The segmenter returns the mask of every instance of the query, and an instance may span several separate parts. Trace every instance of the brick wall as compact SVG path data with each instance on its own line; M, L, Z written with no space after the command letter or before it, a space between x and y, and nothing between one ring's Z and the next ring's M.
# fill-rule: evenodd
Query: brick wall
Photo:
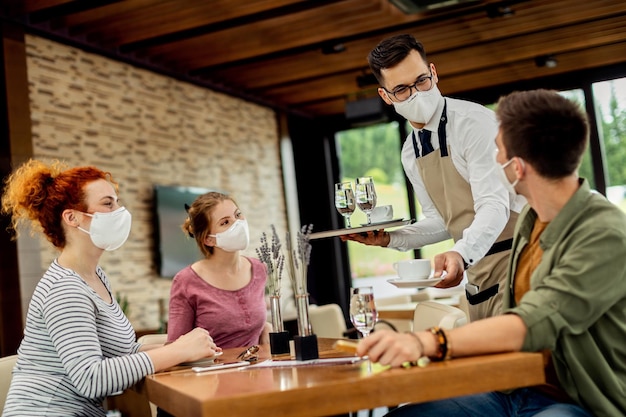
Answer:
M34 36L26 36L27 60L30 93L34 157L45 160L60 159L72 165L93 165L111 172L120 186L120 197L133 216L133 224L129 240L120 250L103 253L101 263L112 283L114 292L127 296L130 304L129 317L137 330L159 327L159 299L167 306L171 281L159 277L153 259L155 248L152 227L152 193L154 184L216 188L233 194L250 223L251 244L246 254L254 256L262 232L269 232L272 223L283 236L287 225L281 166L278 128L275 114L271 109ZM57 254L48 242L24 239L20 243L20 265L26 264L23 288L33 288L41 274L32 268L33 261L43 271ZM27 307L31 292L25 291L23 305ZM41 251L40 259L36 259L38 244Z

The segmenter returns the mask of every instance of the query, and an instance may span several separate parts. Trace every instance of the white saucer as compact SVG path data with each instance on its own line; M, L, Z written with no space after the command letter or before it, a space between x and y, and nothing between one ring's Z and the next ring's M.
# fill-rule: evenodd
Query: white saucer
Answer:
M373 222L370 224L366 223L360 225L362 226L365 227L367 226L382 225L388 224L386 223L391 223L404 220L402 219L404 218L399 218L395 219L390 219L382 220L377 222Z
M390 279L386 281L399 288L415 288L430 287L435 285L444 279L442 277L438 277L436 278L431 278L410 280L404 279Z
M205 366L213 363L217 357L223 354L223 350L219 352L215 352L217 353L213 356L201 359L194 361L181 363L180 365L183 366Z

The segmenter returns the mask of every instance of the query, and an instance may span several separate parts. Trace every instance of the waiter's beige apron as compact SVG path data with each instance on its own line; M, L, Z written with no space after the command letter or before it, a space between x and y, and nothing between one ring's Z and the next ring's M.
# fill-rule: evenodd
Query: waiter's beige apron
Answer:
M463 231L471 225L475 216L473 197L469 183L459 174L452 161L445 133L445 125L447 121L446 105L443 112L438 131L440 148L423 157L418 157L416 148L416 164L429 196L446 224L446 229L455 242L462 238ZM510 251L510 244L508 249L488 255L478 262L468 268L467 273L468 282L478 286L479 290L478 294L471 296L467 294L471 321L500 314L502 309L502 300ZM510 211L510 217L504 229L495 242L499 242L512 238L514 229L518 214ZM483 301L489 292L495 294ZM497 290L492 286L500 284ZM413 141L415 137L413 132Z

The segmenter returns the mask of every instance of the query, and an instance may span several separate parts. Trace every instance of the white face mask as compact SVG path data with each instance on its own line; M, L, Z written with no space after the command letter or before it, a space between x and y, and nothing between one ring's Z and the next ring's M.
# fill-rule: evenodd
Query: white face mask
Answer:
M517 179L511 184L505 172L505 168L509 166L513 162L512 158L508 160L505 164L498 163L497 159L498 149L494 153L494 159L496 163L497 167L498 178L510 194L514 196L517 195L515 188L519 181L519 179Z
M429 91L417 91L407 99L401 102L392 102L395 111L406 119L411 122L422 124L428 123L433 116L436 110L442 96L435 83Z
M131 227L132 219L131 213L122 206L115 211L106 213L97 212L93 214L83 213L86 215L92 217L90 228L88 231L80 227L78 229L90 235L93 244L97 247L108 251L112 251L117 249L123 245L127 239L129 235Z
M228 229L226 231L208 236L216 238L216 246L228 252L233 252L247 249L249 242L249 230L247 221L244 219L239 219Z

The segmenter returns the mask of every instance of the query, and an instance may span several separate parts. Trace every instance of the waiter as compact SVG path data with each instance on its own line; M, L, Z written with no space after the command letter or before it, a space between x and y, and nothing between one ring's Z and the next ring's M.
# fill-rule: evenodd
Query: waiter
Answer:
M471 321L501 313L503 287L517 214L525 204L525 200L506 189L499 179L494 157L497 123L494 112L478 104L442 96L437 86L438 78L435 66L427 61L424 46L412 36L404 34L385 39L369 53L368 59L370 68L380 84L378 92L382 99L409 122L413 128L403 146L401 158L404 170L412 184L422 208L424 219L392 232L345 235L342 239L406 251L452 238L455 243L451 250L434 256L435 277L446 271L446 276L436 287L447 288L459 285L467 269L466 294Z

